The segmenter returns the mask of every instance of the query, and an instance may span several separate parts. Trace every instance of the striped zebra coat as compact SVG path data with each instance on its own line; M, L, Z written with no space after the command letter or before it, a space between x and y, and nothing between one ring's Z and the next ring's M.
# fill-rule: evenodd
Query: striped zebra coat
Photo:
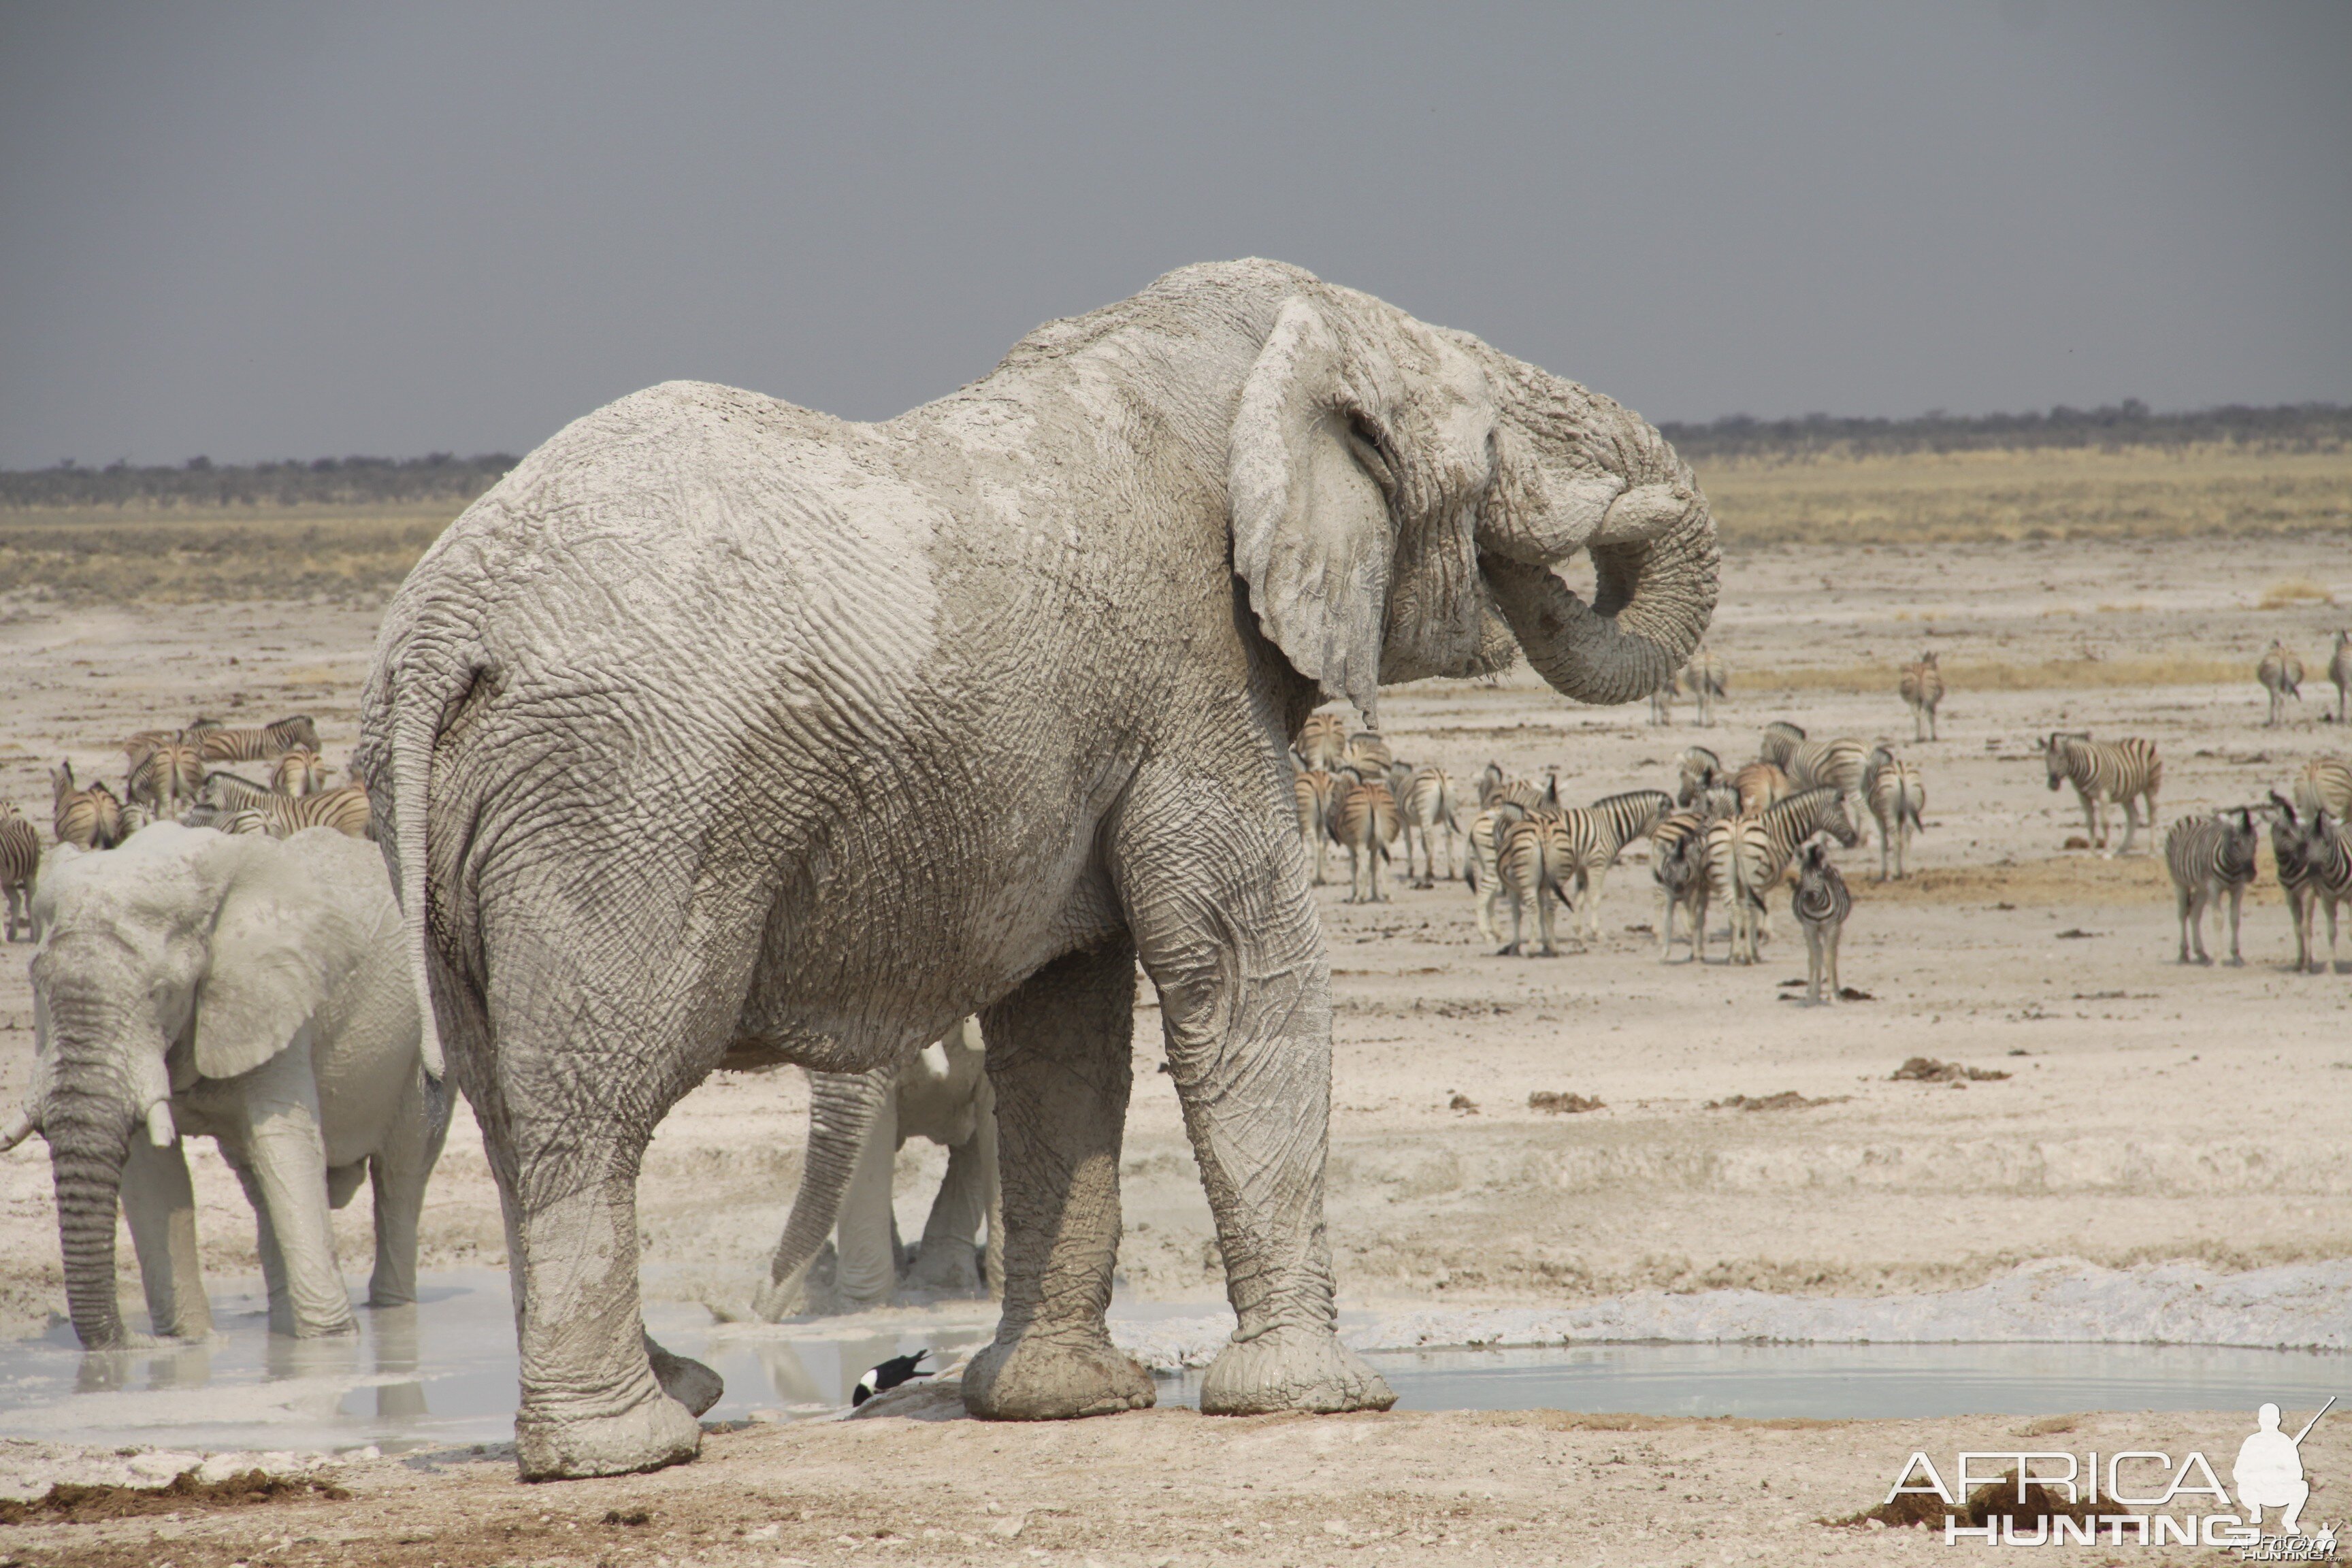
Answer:
M2137 737L2113 742L2094 742L2084 732L2054 732L2045 738L2044 750L2049 788L2053 792L2071 782L2084 810L2086 831L2095 847L2108 855L2105 807L2112 803L2121 805L2127 823L2123 844L2115 853L2128 853L2138 824L2132 807L2136 798L2145 805L2147 824L2152 834L2163 768L2154 742Z
M1510 827L1527 815L1527 809L1510 801L1499 801L1476 812L1465 832L1465 878L1475 899L1478 929L1484 941L1499 941L1497 920L1501 901L1508 895L1500 877L1501 846Z
M1385 781L1377 778L1344 784L1337 794L1331 814L1331 837L1349 852L1350 862L1350 890L1348 902L1388 902L1381 878L1391 845L1401 831L1397 805L1392 793Z
M2328 679L2337 691L2336 718L2339 726L2352 721L2352 630L2339 629L2336 635L2327 668Z
M1347 748L1347 727L1339 713L1317 712L1308 715L1302 724L1296 749L1303 767L1307 770L1328 772L1343 763Z
M1863 794L1880 835L1881 869L1877 879L1883 882L1889 879L1888 863L1891 850L1894 878L1900 880L1907 875L1905 860L1911 834L1923 829L1922 815L1927 798L1921 771L1916 764L1895 758L1886 748L1874 749L1864 772Z
M282 798L265 784L224 770L215 769L207 773L198 792L197 804L203 808L218 813L260 808L274 799Z
M127 835L123 826L121 804L103 782L96 782L86 787L78 786L68 760L51 771L53 792L53 831L58 843L72 843L86 848L105 849L115 847Z
M1794 786L1789 775L1778 763L1759 760L1744 765L1732 775L1731 782L1737 796L1738 814L1753 816L1792 793Z
M1785 766L1791 784L1800 789L1826 786L1837 788L1858 805L1862 794L1862 778L1870 750L1855 740L1842 738L1819 741L1799 742Z
M2255 879L2258 837L2250 807L2185 817L2173 824L2165 842L2165 858L2175 890L2180 933L2179 962L2185 964L2192 962L2210 964L2202 938L2202 924L2206 910L2226 896L2231 909L2231 963L2242 964L2239 941L2241 900L2245 889Z
M1507 956L1524 952L1525 917L1531 910L1535 913L1543 955L1557 956L1554 934L1554 905L1568 903L1567 882L1573 870L1572 847L1564 826L1562 812L1537 810L1523 816L1506 830L1499 849L1500 879L1509 894L1512 912L1512 940L1500 952Z
M1806 732L1802 728L1786 721L1776 721L1767 725L1762 731L1759 746L1759 756L1766 761L1787 769L1797 747L1806 740Z
M1678 773L1677 805L1689 806L1696 803L1706 790L1727 777L1724 765L1717 752L1704 747L1693 746L1685 749L1677 759Z
M1663 791L1650 789L1621 793L1598 799L1590 807L1564 811L1559 817L1568 841L1570 872L1577 886L1576 904L1588 942L1600 940L1599 906L1607 873L1614 865L1626 844L1645 835L1674 808L1673 799Z
M1806 938L1808 952L1808 1002L1814 1005L1836 1002L1841 988L1838 962L1843 928L1852 910L1852 895L1824 846L1817 840L1806 844L1799 856L1796 883L1791 895L1791 914Z
M1396 763L1389 743L1377 732L1366 731L1354 732L1348 739L1344 761L1346 765L1369 777L1386 774Z
M2319 973L2319 960L2312 950L2312 914L2322 900L2322 885L2333 868L2352 887L2352 847L2338 829L2340 819L2326 809L2300 811L2276 790L2271 790L2270 853L2279 865L2279 887L2286 895L2286 921L2295 928L2295 973ZM2328 904L2328 962L2336 962L2336 908ZM2338 860L2338 848L2345 853L2345 860Z
M1424 866L1416 884L1423 888L1433 887L1436 879L1435 835L1443 830L1446 854L1446 880L1453 880L1461 868L1455 836L1459 830L1457 792L1454 782L1444 771L1432 764L1412 770L1399 798L1408 876L1412 878L1415 846L1419 846Z
M1294 795L1303 847L1312 847L1312 885L1322 886L1328 881L1328 850L1332 840L1330 834L1330 814L1338 785L1333 773L1317 767L1294 773Z
M370 804L363 785L349 784L317 795L299 797L265 795L258 805L234 810L215 825L224 831L233 833L264 832L281 839L312 827L329 827L355 838L372 838Z
M1925 651L1917 662L1903 667L1898 682L1899 693L1912 713L1915 722L1915 742L1940 739L1937 731L1937 710L1945 690L1937 651Z
M203 758L206 763L272 760L299 745L317 751L320 745L311 717L298 714L258 728L227 728L215 726L204 729L197 738Z
M2293 790L2296 808L2306 816L2325 809L2340 823L2352 822L2352 764L2334 756L2311 759L2297 771Z
M5 896L5 942L15 942L20 923L30 940L37 941L40 934L33 921L32 906L37 886L41 847L36 828L11 803L0 803L0 896Z
M151 743L131 766L126 779L125 796L128 801L146 807L157 816L175 818L195 804L206 773L196 745L178 736Z
M1715 823L1707 829L1706 861L1713 896L1724 901L1731 920L1731 963L1758 963L1759 927L1769 937L1766 893L1781 877L1801 843L1823 831L1849 848L1861 838L1847 811L1845 793L1829 785L1805 789L1752 816L1742 816Z
M1677 809L1662 818L1651 831L1651 870L1664 903L1659 920L1661 962L1669 961L1676 910L1687 910L1692 959L1703 962L1706 921L1711 889L1706 859L1706 842L1709 819L1692 810Z
M300 796L321 793L327 788L328 770L318 752L310 747L296 747L279 756L273 766L269 784L272 793L285 795Z
M2274 639L2261 658L2257 667L2257 679L2266 692L2269 706L2266 727L2275 727L2279 721L2282 699L2291 697L2299 700L2299 686L2305 672L2302 661L2280 641Z

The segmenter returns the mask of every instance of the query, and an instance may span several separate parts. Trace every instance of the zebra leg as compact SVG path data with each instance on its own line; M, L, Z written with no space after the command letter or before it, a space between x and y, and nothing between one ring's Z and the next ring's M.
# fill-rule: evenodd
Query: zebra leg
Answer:
M2230 963L2233 966L2242 966L2243 962L2240 947L2240 920L2242 888L2234 884L2228 889L2231 927L2231 955Z
M1660 959L1662 963L1666 962L1670 952L1676 900L1672 892L1662 890L1662 909L1660 921L1662 934L1660 943Z
M1826 932L1827 983L1828 999L1833 1003L1839 999L1842 988L1839 972L1839 955L1843 931L1843 918L1829 924Z
M1822 984L1823 970L1822 933L1819 926L1812 922L1801 922L1806 942L1808 964L1807 1005L1818 1005L1822 1001Z
M1006 1217L1003 1309L994 1341L973 1358L961 1382L966 1408L984 1419L1055 1419L1146 1408L1156 1399L1150 1376L1110 1344L1105 1322L1119 1229L1119 1154L1129 1093L1136 946L1124 935L1049 963L982 1016L988 1077L995 1098L1003 1210ZM1195 1011L1205 975L1192 964L1208 954L1178 951L1178 933L1161 932L1154 942L1153 972L1165 1007L1186 1015L1182 1027L1199 1031ZM1169 1019L1169 1045L1190 1121L1204 1069L1194 1040L1180 1047L1178 1018Z
M2193 896L2188 887L2176 888L2176 910L2179 930L2179 940L2177 962L2181 964L2190 963L2189 920Z

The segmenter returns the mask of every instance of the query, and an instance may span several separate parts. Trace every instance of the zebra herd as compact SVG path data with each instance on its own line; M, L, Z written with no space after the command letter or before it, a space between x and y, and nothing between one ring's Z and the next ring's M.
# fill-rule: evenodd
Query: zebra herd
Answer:
M2336 966L2338 909L2352 900L2352 763L2328 756L2305 763L2292 782L2292 798L2273 789L2264 803L2185 816L2172 826L2164 848L2179 923L2179 963L2210 963L2201 928L2209 910L2219 922L2221 904L2226 900L2230 922L2230 963L2240 963L2240 910L2242 894L2257 877L2258 820L2267 818L2277 875L2284 891L2297 944L2295 972L2318 973L2313 921L2322 905L2327 912L2330 969Z
M2267 728L2280 724L2282 701L2289 698L2300 700L2299 688L2305 675L2304 662L2282 640L2273 639L2257 662L2256 678L2268 698ZM2352 720L2352 629L2336 631L2327 668L2328 678L2338 694L2333 719L2340 725Z
M124 739L125 779L120 795L103 780L79 781L68 759L51 770L53 833L57 842L96 850L111 849L151 821L168 819L234 833L265 833L282 837L309 827L328 826L355 837L370 837L370 807L364 788L353 783L332 788L311 718L298 714L258 728L236 728L202 717L182 729L142 731ZM5 892L5 940L16 942L20 926L31 936L31 904L42 848L37 831L13 803L0 802L0 892ZM254 766L260 779L233 771L232 765Z

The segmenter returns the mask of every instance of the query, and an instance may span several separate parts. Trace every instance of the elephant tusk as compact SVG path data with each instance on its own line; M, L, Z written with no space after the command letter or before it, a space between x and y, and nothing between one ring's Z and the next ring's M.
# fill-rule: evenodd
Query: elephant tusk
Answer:
M147 1131L152 1142L156 1148L169 1148L177 1141L178 1133L167 1101L159 1100L150 1107L146 1120Z
M0 1153L11 1150L31 1134L36 1128L29 1110L20 1109L10 1121L5 1130L0 1130Z

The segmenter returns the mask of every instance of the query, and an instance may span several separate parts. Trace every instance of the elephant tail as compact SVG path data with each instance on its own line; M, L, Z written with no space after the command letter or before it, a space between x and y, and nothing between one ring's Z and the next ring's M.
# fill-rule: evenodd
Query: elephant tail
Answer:
M394 835L398 853L398 895L420 1022L420 1050L426 1074L436 1085L445 1078L446 1058L438 1029L431 981L428 823L434 753L442 731L484 674L478 647L453 658L447 648L435 648L427 637L412 634L400 652L401 678L394 689L388 725L390 774L394 795Z

